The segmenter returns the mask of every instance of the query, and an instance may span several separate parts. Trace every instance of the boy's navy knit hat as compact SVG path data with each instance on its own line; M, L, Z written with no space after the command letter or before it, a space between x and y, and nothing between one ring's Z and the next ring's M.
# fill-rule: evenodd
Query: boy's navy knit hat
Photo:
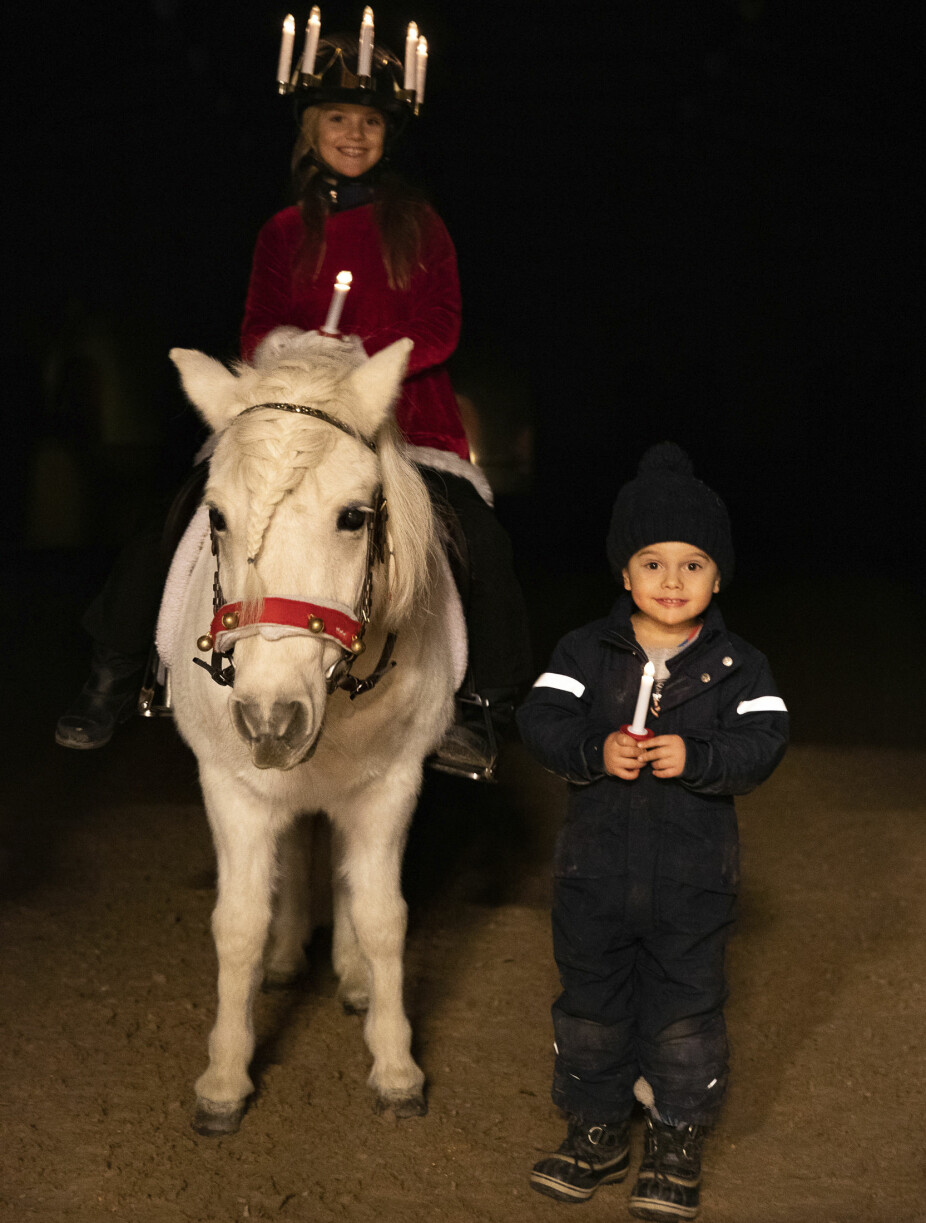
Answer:
M690 458L680 447L670 441L651 446L641 458L636 477L623 486L615 501L607 541L607 555L612 571L618 580L632 555L644 547L660 542L679 541L690 544L705 552L717 564L724 589L730 583L734 566L734 555L729 517L725 505L715 492L694 476Z

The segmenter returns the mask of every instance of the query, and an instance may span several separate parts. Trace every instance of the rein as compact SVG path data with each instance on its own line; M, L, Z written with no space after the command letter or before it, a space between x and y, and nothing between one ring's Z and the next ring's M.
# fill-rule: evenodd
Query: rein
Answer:
M341 647L343 654L326 672L326 689L329 696L337 688L347 691L351 700L372 689L395 662L390 660L397 639L395 633L387 634L377 665L368 676L359 679L350 674L354 659L365 651L364 637L372 609L374 564L385 562L387 547L386 540L387 506L381 486L375 493L373 512L368 517L367 554L357 619L330 604L268 596L263 599L259 617L246 613L242 601L225 602L220 580L218 544L214 528L210 519L211 548L216 564L213 585L213 616L209 631L197 640L200 651L212 651L210 663L195 657L192 662L208 670L213 680L223 686L233 687L235 674L233 658L234 642L226 649L221 648L221 637L238 629L262 624L289 627L310 635L329 638ZM282 403L263 403L246 408L238 417L260 409L272 409L314 417L354 438L376 454L375 443L333 416L311 406Z

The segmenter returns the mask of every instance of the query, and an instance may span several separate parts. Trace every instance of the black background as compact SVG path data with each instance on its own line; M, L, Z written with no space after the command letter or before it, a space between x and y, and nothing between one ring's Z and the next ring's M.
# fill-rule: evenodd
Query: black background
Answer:
M464 331L453 379L488 412L523 414L533 425L536 455L530 488L501 502L528 587L538 575L600 573L609 506L647 444L670 437L690 450L698 473L725 496L734 519L739 583L840 581L836 619L850 602L859 626L883 609L886 589L913 592L901 615L918 615L921 595L921 204L916 185L919 144L913 121L921 67L919 30L901 6L779 0L621 0L613 5L442 3L376 6L377 37L401 51L406 21L416 18L431 47L427 104L396 158L425 184L457 243L464 296ZM259 224L286 203L293 118L273 84L283 6L265 2L213 4L152 0L148 3L51 4L17 18L7 126L8 267L6 342L8 445L4 454L8 547L29 554L35 455L51 435L92 451L93 422L81 418L81 394L49 384L55 356L90 319L102 320L154 427L134 468L166 488L187 463L197 432L165 355L174 344L233 358L253 244ZM90 493L105 510L78 543L113 547L130 529L137 507L114 505L101 478ZM355 28L363 6L322 4L323 29Z

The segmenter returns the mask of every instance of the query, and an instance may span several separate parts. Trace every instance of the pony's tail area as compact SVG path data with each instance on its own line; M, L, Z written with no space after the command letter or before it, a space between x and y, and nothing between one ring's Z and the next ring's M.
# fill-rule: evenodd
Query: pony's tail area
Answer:
M388 533L393 554L389 601L385 611L385 628L396 630L412 613L417 606L419 610L428 589L428 575L439 551L439 539L436 520L427 488L413 465L405 455L403 442L395 423L390 420L377 435L377 447L388 511Z

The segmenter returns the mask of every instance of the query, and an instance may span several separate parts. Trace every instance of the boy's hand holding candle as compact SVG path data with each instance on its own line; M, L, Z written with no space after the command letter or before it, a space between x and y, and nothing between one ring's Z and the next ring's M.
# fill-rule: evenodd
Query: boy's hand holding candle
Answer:
M605 740L603 757L607 773L625 780L635 780L644 765L650 764L656 777L669 778L681 775L684 769L686 754L684 742L679 735L656 736L644 725L654 682L655 668L649 660L644 667L632 722L611 733Z
M615 731L608 735L604 742L603 761L607 773L620 779L628 781L636 780L640 770L646 762L646 754L643 744L621 731Z
M641 769L649 763L656 777L667 779L680 776L684 770L686 755L684 740L678 735L651 736L641 741L622 730L611 733L605 740L603 756L605 768L608 773L621 779L631 781L637 778Z

